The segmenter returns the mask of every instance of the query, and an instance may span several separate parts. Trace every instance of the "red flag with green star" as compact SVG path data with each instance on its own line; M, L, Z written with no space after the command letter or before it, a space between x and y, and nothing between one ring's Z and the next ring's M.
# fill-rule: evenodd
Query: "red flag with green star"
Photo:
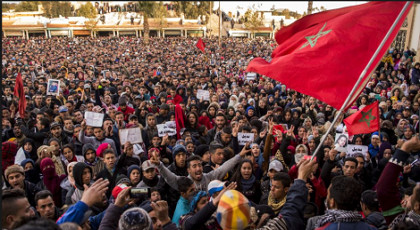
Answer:
M379 112L378 101L366 106L361 110L353 114L345 119L344 120L345 125L346 125L349 136L360 134L369 133L374 132L379 130Z
M345 104L345 109L349 108L362 92L372 73L392 43L414 2L409 2L408 7L404 7L407 2L399 1L373 1L365 4L325 11L308 15L281 29L276 33L275 38L278 45L271 55L271 60L266 60L260 57L253 59L249 64L246 71L259 73L280 82L290 88L302 93L316 98L328 104L337 109L341 108L371 58L374 57L373 62L362 76L362 80L357 86L356 90L351 96L349 103ZM383 46L375 56L374 54L389 31L391 31ZM391 30L394 21L397 26ZM402 17L398 18L400 12Z

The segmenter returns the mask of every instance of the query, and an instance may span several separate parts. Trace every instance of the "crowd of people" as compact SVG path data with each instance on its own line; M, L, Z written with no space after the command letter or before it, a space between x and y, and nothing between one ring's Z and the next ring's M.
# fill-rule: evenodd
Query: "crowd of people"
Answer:
M377 67L359 98L334 126L322 144L321 139L337 114L334 108L314 98L300 93L268 77L246 73L247 64L255 57L263 57L268 60L276 45L273 39L223 38L220 48L217 38L204 38L206 53L201 52L196 46L197 38L151 38L148 46L141 38L123 37L119 38L101 37L95 38L35 37L28 40L17 38L2 38L2 229L185 229L399 229L420 229L420 168L417 162L420 154L419 126L420 80L420 66L414 51L390 49ZM379 100L380 118L380 132L349 136L342 119ZM14 94L16 79L20 75L22 79L27 109L19 111L22 100ZM369 150L350 156L341 149L347 144L364 145ZM176 136L163 132L161 125L171 121L176 123ZM128 138L120 136L124 129L139 128L138 136ZM88 112L104 114L93 123L85 117ZM244 141L239 137L246 132L254 141ZM310 158L319 144L322 148L311 162ZM51 79L55 79L56 89L48 87ZM198 92L208 92L208 97L197 97ZM334 138L344 136L336 145Z

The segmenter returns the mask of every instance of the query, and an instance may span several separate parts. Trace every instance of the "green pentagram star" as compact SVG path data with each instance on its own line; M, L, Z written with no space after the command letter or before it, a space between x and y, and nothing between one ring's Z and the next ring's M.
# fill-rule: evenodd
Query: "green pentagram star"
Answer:
M369 126L367 127L370 127L370 122L375 119L376 119L376 117L372 115L372 109L373 109L372 107L369 111L365 112L362 111L361 114L362 112L362 118L358 121L361 122L367 122L365 123ZM368 116L367 118L365 117Z
M325 27L327 23L324 24L324 25L319 31L316 35L311 36L307 36L305 37L308 41L299 49L301 49L309 45L311 46L311 48L315 46L317 42L317 41L320 37L324 36L333 30L322 31Z

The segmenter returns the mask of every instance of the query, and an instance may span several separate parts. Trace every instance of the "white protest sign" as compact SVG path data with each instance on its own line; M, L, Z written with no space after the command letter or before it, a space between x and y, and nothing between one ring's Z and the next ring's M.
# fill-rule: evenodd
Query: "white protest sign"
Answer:
M208 90L204 90L198 89L197 92L197 97L199 100L203 99L203 101L209 101L210 99L210 95Z
M253 142L254 140L254 133L243 133L239 132L238 135L238 141L239 145L244 145L248 142Z
M98 113L87 111L86 111L84 116L85 116L86 121L86 125L93 127L102 127L103 123L104 115L103 113Z
M133 151L135 155L139 155L144 152L144 151L140 144L134 144L133 147Z
M170 136L176 135L176 125L175 121L170 121L163 124L157 125L158 132L158 136L161 137L165 136L167 133L169 137Z
M119 134L121 145L123 145L127 142L129 142L132 144L138 143L142 143L143 142L141 132L140 126L136 128L120 129L119 132Z
M353 145L349 144L347 147L347 153L346 157L354 157L356 153L357 154L359 153L363 154L363 155L366 161L366 155L368 152L368 146L358 145Z

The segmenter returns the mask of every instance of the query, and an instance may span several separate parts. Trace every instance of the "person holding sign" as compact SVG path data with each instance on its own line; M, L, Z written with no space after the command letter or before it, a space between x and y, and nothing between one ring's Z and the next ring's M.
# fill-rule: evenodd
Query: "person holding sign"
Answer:
M106 143L110 144L115 153L117 153L117 150L114 141L108 138L105 138L104 133L104 129L103 131L102 127L94 127L94 137L89 137L85 136L85 132L87 127L86 123L86 119L84 119L84 120L81 124L82 129L79 133L78 139L81 143L85 144L90 143L95 147L93 148L97 149L101 143Z

